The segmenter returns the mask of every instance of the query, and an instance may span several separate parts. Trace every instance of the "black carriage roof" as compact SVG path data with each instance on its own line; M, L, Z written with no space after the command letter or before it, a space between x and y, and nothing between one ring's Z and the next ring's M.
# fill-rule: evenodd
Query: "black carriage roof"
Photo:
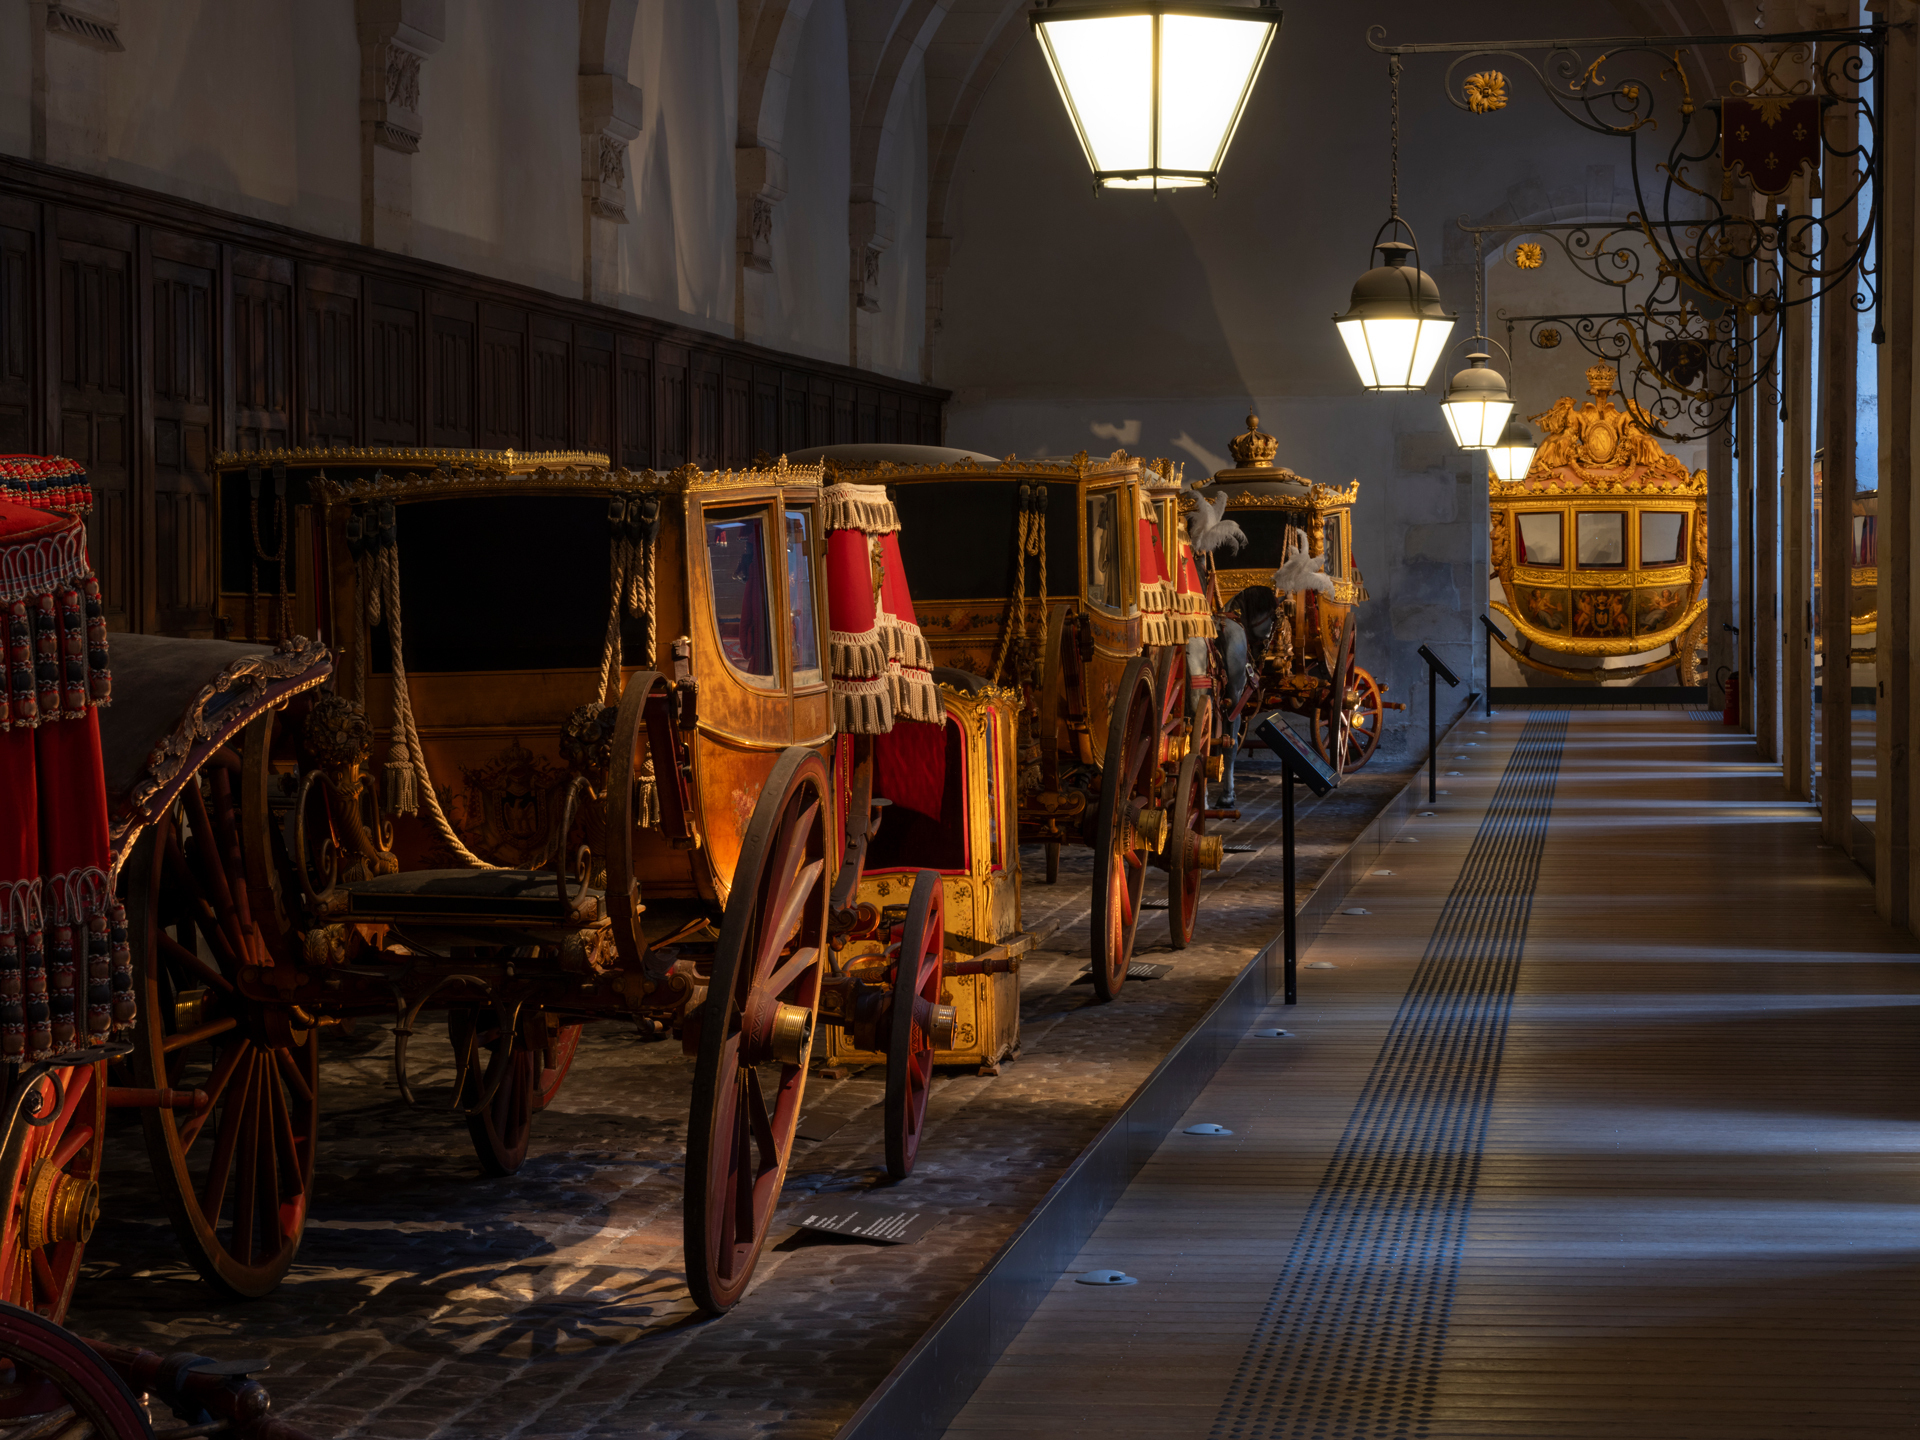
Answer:
M1276 508L1303 511L1326 511L1350 506L1356 503L1359 483L1356 479L1343 488L1321 484L1283 468L1249 469L1220 471L1196 492L1212 500L1226 495L1229 513L1242 509Z

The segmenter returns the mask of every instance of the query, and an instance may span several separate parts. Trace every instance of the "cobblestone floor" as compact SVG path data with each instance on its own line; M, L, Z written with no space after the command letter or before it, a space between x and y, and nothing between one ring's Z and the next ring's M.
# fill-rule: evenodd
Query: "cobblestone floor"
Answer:
M1026 855L1025 925L1049 938L1023 971L1022 1054L992 1078L959 1071L938 1078L916 1173L899 1187L885 1185L878 1070L809 1085L809 1105L857 1114L824 1142L799 1142L784 1198L859 1192L940 1213L940 1226L916 1244L892 1247L779 1228L746 1299L721 1320L696 1319L681 1276L680 1203L691 1070L674 1045L643 1043L612 1025L589 1029L558 1102L538 1118L525 1168L509 1180L480 1179L462 1123L449 1113L404 1108L390 1082L390 1036L370 1027L323 1050L320 1172L303 1250L282 1288L262 1302L220 1304L180 1258L148 1177L138 1126L118 1116L96 1233L68 1324L78 1332L158 1349L270 1358L275 1410L318 1436L378 1440L653 1436L729 1440L827 1440L985 1262L1079 1151L1280 924L1279 784L1258 758L1241 766L1241 822L1224 826L1229 843L1248 845L1204 891L1197 944L1172 953L1161 911L1144 919L1139 953L1176 968L1163 980L1129 982L1110 1007L1073 983L1089 956L1090 852L1064 852L1058 886L1041 884L1038 849ZM1325 802L1301 801L1302 895L1411 773L1376 761Z

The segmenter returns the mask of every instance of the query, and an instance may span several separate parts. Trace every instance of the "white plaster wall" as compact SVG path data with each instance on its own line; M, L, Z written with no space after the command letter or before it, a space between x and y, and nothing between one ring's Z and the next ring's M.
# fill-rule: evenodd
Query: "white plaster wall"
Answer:
M1348 7L1291 7L1223 171L1220 194L1091 194L1085 164L1034 44L1018 45L981 102L961 157L949 225L954 242L934 377L954 389L946 442L994 453L1125 449L1187 460L1190 479L1220 464L1251 403L1280 442L1280 461L1322 482L1361 481L1355 551L1373 599L1360 610L1361 661L1413 708L1388 714L1390 744L1425 735L1425 675L1413 652L1427 642L1463 676L1485 669L1476 617L1486 597L1485 467L1451 445L1436 393L1390 397L1363 394L1332 323L1357 275L1374 263L1367 244L1388 211L1387 62L1364 44L1366 23L1384 23L1392 40L1435 37L1432 6L1386 0L1364 15ZM1444 59L1409 56L1402 94L1401 209L1418 229L1425 263L1470 334L1471 258L1443 236L1457 215L1486 215L1513 194L1572 200L1589 164L1623 160L1624 145L1588 136L1555 116L1516 74L1509 108L1486 118L1456 112L1441 93ZM1602 7L1483 0L1448 36L1623 33L1623 21Z
M734 312L735 206L732 166L738 86L738 11L734 0L641 0L627 78L641 89L644 115L640 135L629 147L629 224L619 227L619 296L615 302L625 308L711 330L731 332Z
M300 0L171 0L165 5L131 2L120 6L123 54L103 55L59 38L47 40L52 83L96 85L101 129L83 140L50 128L47 161L330 236L353 237L358 229L357 92L358 53L350 5L311 5ZM31 45L25 3L0 8L0 150L30 154Z
M920 379L921 347L925 329L925 250L918 238L927 204L927 99L925 74L920 54L915 53L911 72L902 77L876 164L877 187L896 214L896 241L881 258L879 312L861 312L859 353L863 367L912 380Z
M422 144L413 164L412 252L426 258L560 292L579 293L582 215L577 88L579 62L578 8L574 0L460 0L448 6L443 48L421 66Z
M31 146L31 87L32 65L30 46L29 11L25 3L0 5L0 153L23 156L29 155Z
M772 239L772 273L747 272L749 295L759 303L749 308L750 338L767 345L843 363L847 358L849 293L848 199L851 183L848 42L844 0L815 0L803 29L788 97L782 149L787 165L787 195L777 208Z

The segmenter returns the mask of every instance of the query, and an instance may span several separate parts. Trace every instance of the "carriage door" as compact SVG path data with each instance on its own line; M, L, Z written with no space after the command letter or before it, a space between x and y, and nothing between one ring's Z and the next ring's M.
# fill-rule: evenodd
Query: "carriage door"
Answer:
M781 688L773 624L774 577L768 562L768 508L763 504L707 508L704 513L705 539L715 621L722 653L737 677L752 688L768 690Z

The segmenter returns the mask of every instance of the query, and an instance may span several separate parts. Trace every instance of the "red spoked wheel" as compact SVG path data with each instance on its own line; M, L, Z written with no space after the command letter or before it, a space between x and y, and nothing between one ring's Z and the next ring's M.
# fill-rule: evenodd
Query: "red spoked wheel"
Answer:
M1341 758L1340 773L1351 773L1367 763L1378 746L1383 729L1385 705L1377 682L1364 668L1353 666L1342 707L1329 723L1330 706L1316 709L1311 713L1312 738L1317 753L1331 765L1338 754Z
M911 1174L922 1134L932 1078L934 1050L933 1017L940 1000L944 969L944 885L937 871L923 870L916 875L897 952L888 1042L885 1111L886 1164L889 1176L897 1182Z
M457 1104L465 1112L470 1138L484 1174L497 1178L515 1174L524 1162L543 1076L544 1024L537 1009L530 1017L503 1016L493 1007L463 1007L448 1013L448 1033L462 1074Z
M7 1199L0 1244L4 1267L0 1300L58 1322L64 1319L99 1208L99 1181L105 1129L106 1061L88 1065L57 1067L29 1081L0 1176Z
M1093 896L1092 975L1097 999L1111 1001L1123 984L1134 947L1147 865L1165 841L1165 813L1158 808L1160 731L1157 692L1145 657L1136 657L1127 665L1114 701L1115 722L1110 725L1094 839L1096 849Z
M119 1374L86 1343L48 1319L12 1304L0 1304L0 1435L65 1440L154 1440L155 1432L144 1407Z
M1209 842L1206 830L1208 752L1203 743L1183 756L1174 784L1167 845L1168 901L1172 949L1184 949L1191 943L1197 918L1200 881L1207 870L1218 866L1219 841ZM1193 735L1202 742L1211 735L1212 709L1210 700L1202 700L1194 721Z
M138 1086L175 1091L182 1103L141 1109L156 1184L188 1258L213 1288L232 1298L258 1298L273 1289L290 1265L303 1236L312 1190L319 1115L317 1023L299 1008L250 999L242 993L243 972L273 965L276 958L254 920L234 776L241 769L232 747L215 755L183 792L181 801L142 835L124 870L124 895L140 1005L132 1061ZM185 1103L196 1090L205 1101Z
M827 933L830 784L825 761L804 747L791 747L776 763L756 803L726 906L702 1018L691 1108L684 1218L687 1279L695 1303L710 1314L725 1313L744 1295L777 1203L794 1141L818 1008Z
M535 1094L535 1108L540 1111L551 1105L557 1096L574 1060L583 1029L581 1024L554 1024L550 1018L547 1025L547 1044L543 1053L540 1082Z

